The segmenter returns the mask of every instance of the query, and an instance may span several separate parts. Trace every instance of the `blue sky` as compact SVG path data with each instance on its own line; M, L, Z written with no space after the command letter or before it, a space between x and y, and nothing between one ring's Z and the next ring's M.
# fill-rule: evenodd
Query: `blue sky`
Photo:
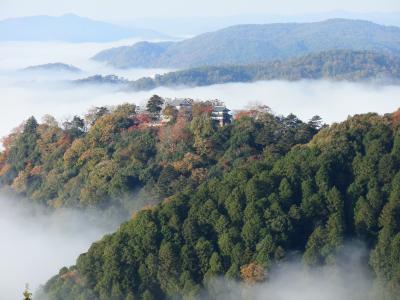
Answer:
M138 18L177 18L191 16L203 17L216 16L225 16L243 14L298 14L322 12L337 10L343 10L355 12L389 12L400 11L400 0L394 0L273 0L152 0L33 0L0 0L0 18L42 14L53 15L58 15L71 12L81 15L104 20L124 20Z

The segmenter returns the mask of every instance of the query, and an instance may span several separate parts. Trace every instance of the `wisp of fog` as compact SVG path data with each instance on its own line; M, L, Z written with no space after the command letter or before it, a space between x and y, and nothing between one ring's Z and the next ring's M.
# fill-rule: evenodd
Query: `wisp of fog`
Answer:
M392 112L398 109L400 105L400 86L386 86L380 87L354 83L319 81L286 82L280 81L270 81L245 84L237 83L206 87L173 89L169 88L159 88L155 90L143 92L122 92L111 88L94 86L72 87L68 85L63 86L29 85L20 86L14 84L0 87L2 92L2 117L0 121L0 136L4 136L24 120L33 115L39 119L46 114L50 114L61 120L70 118L74 115L82 115L92 106L114 105L126 102L131 102L141 105L153 94L157 94L167 97L187 97L204 100L217 98L225 102L231 110L240 110L251 104L264 104L270 107L276 114L284 114L295 113L300 119L308 120L314 115L320 115L326 123L343 121L350 115L369 112L386 113Z
M208 296L204 296L202 300L218 299L219 300L245 300L249 299L256 300L369 300L378 300L382 299L378 288L374 283L367 262L368 256L365 248L360 242L348 242L341 250L333 263L327 266L310 268L301 263L301 258L297 258L274 267L267 273L267 281L261 284L255 285L248 285L220 278L213 279L207 284L208 292Z
M32 114L38 118L49 113L62 120L77 114L83 115L90 106L111 105L127 102L142 104L153 94L169 97L186 97L202 99L213 99L218 98L226 103L232 110L244 108L253 103L268 105L276 114L286 114L293 113L303 119L308 119L317 114L327 123L342 121L349 115L371 112L385 113L395 111L400 105L400 86L377 86L358 83L319 81L304 81L296 82L276 81L249 83L236 83L194 88L159 88L155 90L143 92L125 92L117 91L113 88L94 86L72 86L68 84L62 84L62 79L80 78L95 74L115 74L132 80L144 76L151 76L169 71L157 69L141 69L119 70L89 60L96 52L109 47L124 44L124 42L105 44L88 43L84 44L52 43L0 43L0 87L2 99L0 126L0 136L4 136ZM48 74L47 81L35 75L31 77L15 70L35 64L44 64L51 62L61 62L71 64L84 70L84 74L60 75Z
M0 194L0 269L2 274L0 282L0 299L15 300L20 299L26 283L28 282L33 292L55 274L57 274L60 268L74 264L78 255L86 251L93 242L99 239L106 233L114 231L122 220L116 217L112 219L103 217L100 213L93 211L88 212L66 209L51 213L42 207L33 205L27 201L23 201L4 194Z

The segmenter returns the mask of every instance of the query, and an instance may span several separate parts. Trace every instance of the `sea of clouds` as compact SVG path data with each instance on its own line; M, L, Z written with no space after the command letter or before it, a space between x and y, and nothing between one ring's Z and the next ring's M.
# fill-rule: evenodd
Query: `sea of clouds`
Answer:
M371 112L386 113L396 111L400 106L400 87L323 81L305 81L295 82L273 81L241 84L237 83L195 88L161 88L145 92L123 92L111 87L85 86L71 86L64 81L97 74L115 74L131 80L169 71L157 69L143 69L117 70L89 60L94 54L103 49L135 41L125 41L117 43L104 44L32 43L0 43L0 136L5 136L27 118L32 115L39 119L46 114L50 114L62 121L77 114L82 115L92 106L113 105L125 102L133 102L142 106L153 93L168 97L189 97L197 99L221 99L233 110L239 110L254 104L267 104L275 113L287 115L292 112L305 121L315 115L320 115L326 123L339 122L354 114ZM89 218L81 212L73 211L62 211L55 214L42 213L32 206L18 205L16 201L6 196L0 196L0 269L2 273L0 283L0 299L14 300L19 298L25 283L29 282L34 290L63 266L73 264L77 256L86 250L92 242L98 239L105 233L115 229L116 225L105 224L101 218ZM291 300L296 299L359 299L340 297L340 288L344 286L323 273L311 273L305 277L303 272L296 266L285 272L285 276L276 276L277 280L262 288L255 299ZM83 74L28 74L18 70L29 66L48 63L61 62L74 65L83 70ZM311 288L309 294L304 287L315 285L321 279L319 292ZM278 294L269 291L273 285L280 287L283 294ZM332 289L339 292L338 296L329 298ZM307 297L297 298L298 290ZM288 283L293 289L284 289Z
M14 42L0 43L0 79L1 103L0 136L4 136L13 128L17 126L25 119L32 115L39 119L45 114L51 114L60 119L65 119L76 114L82 115L90 106L111 105L129 101L142 105L153 93L168 97L188 97L202 99L213 99L218 98L225 102L232 110L241 109L251 104L267 104L276 114L285 114L294 113L302 119L308 119L315 115L320 115L326 123L342 121L349 115L370 112L386 113L396 110L400 105L400 86L378 86L369 84L322 81L306 81L294 82L276 81L249 83L236 83L194 88L159 88L155 90L143 92L122 92L110 87L88 86L73 86L64 83L68 80L77 79L96 74L115 74L133 80L138 78L167 72L169 70L157 69L139 69L117 70L90 60L92 56L102 49L135 41L125 41L117 43L99 44L92 43L80 44L56 43L26 43ZM56 74L31 74L17 71L28 66L42 64L52 62L61 62L74 65L84 71L79 74L60 73Z

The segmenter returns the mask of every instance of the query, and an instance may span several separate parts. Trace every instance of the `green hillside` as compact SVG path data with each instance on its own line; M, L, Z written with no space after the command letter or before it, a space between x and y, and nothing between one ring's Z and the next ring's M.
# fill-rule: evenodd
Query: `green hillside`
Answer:
M181 114L167 109L166 114L171 114L171 122L161 126L153 126L154 119L159 118L146 112L139 112L135 104L126 104L111 108L103 107L93 108L83 118L76 116L60 125L52 116L46 116L42 123L38 123L33 117L26 121L21 128L4 139L4 150L0 154L0 184L10 188L15 192L34 201L54 208L67 207L95 207L104 209L112 207L127 210L171 195L185 188L195 188L213 173L220 173L252 155L261 154L264 147L270 145L275 153L284 153L294 144L307 142L317 130L314 124L303 122L292 115L285 117L270 117L269 124L257 123L251 126L256 126L260 133L253 132L253 137L236 136L238 130L235 125L220 127L211 119L210 104L201 102L194 105L192 115ZM239 152L235 147L240 145L242 138L255 140ZM268 134L268 139L264 138L262 134Z
M252 65L210 66L196 68L167 73L162 75L156 75L155 78L142 78L129 83L129 86L135 90L149 90L158 87L172 87L187 86L192 87L237 82L252 82L266 80L286 80L290 81L303 80L319 80L323 79L332 80L342 80L356 82L367 81L379 83L400 83L400 60L399 56L394 56L365 51L334 50L331 51L313 54L287 61L276 61L269 63Z
M379 299L399 299L400 201L400 112L381 116L374 114L357 115L341 123L321 128L320 118L315 117L306 124L292 115L285 117L274 116L263 107L241 112L231 124L221 127L211 122L208 103L199 103L194 106L192 119L184 115L173 117L169 123L162 126L146 126L142 115L135 113L131 106L123 105L108 111L98 110L92 112L92 126L86 132L77 118L61 129L49 117L45 123L39 124L33 119L28 120L22 130L6 139L0 162L2 183L38 201L45 201L55 207L73 205L104 207L108 205L119 205L120 193L144 184L164 199L160 204L146 207L121 226L118 231L93 244L87 253L81 255L75 266L64 268L43 287L49 299L198 299L199 293L212 299L216 297L206 283L215 276L255 283L265 280L270 269L277 263L286 260L293 252L300 253L305 264L312 266L335 264L336 255L347 240L357 239L365 242L368 256L363 263L376 276L375 281L382 289ZM128 120L143 120L134 125Z
M391 114L383 117L375 114L359 115L320 131L309 144L295 146L284 155L274 155L269 146L262 146L261 154L250 155L225 172L212 174L196 189L187 188L174 194L159 205L142 210L116 232L93 244L89 251L78 258L76 266L65 268L45 285L45 289L51 299L167 299L196 299L210 278L217 276L252 282L262 281L272 266L280 261L284 261L292 251L301 252L305 265L316 266L335 263L335 256L347 239L360 239L366 243L369 254L363 265L370 264L378 285L387 289L379 295L379 299L399 299L400 201L400 134L398 112L395 119ZM258 143L253 134L262 131L255 129L271 117L266 115L256 120L246 116L233 124L230 145L239 152ZM217 299L210 289L206 297Z

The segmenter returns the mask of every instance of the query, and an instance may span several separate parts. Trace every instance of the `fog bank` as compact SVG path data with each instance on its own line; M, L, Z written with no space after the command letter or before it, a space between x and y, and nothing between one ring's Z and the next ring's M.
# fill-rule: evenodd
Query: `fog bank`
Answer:
M129 40L110 43L86 43L80 44L49 42L0 42L0 80L1 102L0 137L7 134L24 120L33 115L39 119L45 114L51 114L61 120L77 114L83 115L90 106L111 105L127 101L142 104L154 93L169 97L187 97L203 99L221 98L232 110L244 108L252 103L267 104L277 114L285 114L293 113L306 120L318 113L326 123L342 121L349 115L370 112L386 113L396 110L400 105L400 86L385 86L379 87L366 84L341 82L313 81L291 82L277 81L250 83L236 83L194 88L160 88L146 92L119 92L112 88L93 86L74 87L60 83L64 80L69 80L97 74L114 74L133 80L141 77L164 73L168 71L163 69L136 69L120 70L91 61L90 58L99 51L116 46L132 44L140 40ZM52 62L61 62L74 65L84 71L80 74L69 74L65 73L53 74L27 74L16 71L27 66L43 64Z
M350 115L371 112L376 112L381 114L391 112L400 107L400 86L378 86L360 83L338 82L320 80L318 81L300 81L296 82L278 81L268 81L252 83L234 83L195 88L175 90L161 88L151 92L171 97L184 96L195 98L210 99L220 98L233 110L239 110L253 104L262 104L267 105L276 113L285 115L293 113L305 121L315 115L320 115L326 123L339 122L344 120Z
M21 85L9 83L5 85L0 84L2 103L0 126L0 136L4 136L24 120L33 115L39 119L45 114L51 114L62 120L77 114L82 115L92 106L110 105L119 104L127 101L142 105L154 93L167 97L187 97L203 99L221 99L233 110L242 109L249 105L255 103L268 105L276 113L285 115L292 113L305 120L309 119L314 115L320 115L326 123L343 121L350 115L371 112L386 113L395 111L400 105L400 86L384 86L380 87L361 84L339 82L317 81L288 82L280 81L272 81L243 84L237 83L195 88L182 88L178 89L162 88L145 92L121 92L111 88L91 86L79 87L72 87L68 85L57 85L41 84Z
M364 300L378 300L382 299L382 295L374 282L367 263L368 257L366 250L361 244L352 243L343 247L334 264L322 267L314 268L308 268L300 263L300 259L290 262L286 262L272 268L267 274L267 282L257 285L251 286L236 282L226 280L221 278L211 281L208 285L211 291L212 296L205 296L203 300L215 299L222 300L245 300L249 299L258 300Z
M61 210L54 213L46 212L43 208L27 203L22 203L21 200L14 199L0 193L0 269L2 273L0 283L0 299L14 300L21 299L25 284L29 283L33 292L59 271L60 267L73 265L80 254L86 251L93 242L101 238L105 233L113 232L122 220L118 218L106 218L93 211L84 213L73 210Z

